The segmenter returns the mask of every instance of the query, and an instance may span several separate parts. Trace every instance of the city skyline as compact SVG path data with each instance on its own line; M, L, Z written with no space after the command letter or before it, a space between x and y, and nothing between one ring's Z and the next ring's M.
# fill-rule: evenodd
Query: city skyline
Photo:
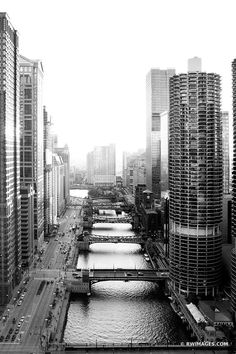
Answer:
M23 0L20 4L13 0L3 2L2 10L7 12L20 33L20 54L30 58L42 60L45 74L44 93L44 102L53 121L61 145L68 143L71 153L71 161L85 161L86 153L96 145L115 143L121 160L121 151L134 151L145 146L146 103L145 82L147 72L152 68L176 68L176 73L187 72L187 59L198 55L203 61L202 71L213 72L222 75L222 109L230 112L230 122L232 122L231 105L231 75L230 64L235 56L235 49L227 44L234 32L233 10L235 5L230 1L226 9L222 2L214 5L214 18L207 18L213 7L206 3L202 12L201 0L194 9L195 17L191 16L191 5L186 1L168 1L164 4L159 1L130 1L128 4L124 2L93 1L81 2L71 1L66 12L63 1L56 2L57 11L54 15L55 2L47 3L43 0L37 8L37 16L35 16L35 3ZM214 37L205 36L209 25L214 31ZM228 20L226 26L217 26L226 15ZM168 13L168 22L166 16L156 18L156 13ZM174 40L172 29L175 28L175 35L180 41ZM67 39L65 28L69 28L70 34ZM197 21L201 17L201 27L197 26ZM135 127L135 133L130 139L130 133ZM65 46L65 42L69 52L69 57ZM40 24L43 17L43 26Z
M233 100L227 108L221 104L224 76L215 68L220 62L212 60L208 70L201 70L202 55L189 55L185 60L185 69L178 71L178 64L185 52L170 59L176 61L176 65L150 66L146 73L145 114L142 118L142 102L136 89L143 72L138 70L139 60L125 71L132 58L121 50L120 67L109 59L120 50L119 41L126 26L109 42L116 27L106 28L104 41L96 43L95 36L88 41L89 32L83 35L89 45L86 54L79 46L83 33L79 31L80 20L95 34L96 21L92 21L97 2L88 0L89 8L81 0L76 8L74 1L70 9L88 9L87 17L78 12L76 17L69 12L62 15L60 2L57 17L42 6L36 14L46 26L35 23L30 26L42 29L41 38L53 38L51 45L55 52L50 58L54 64L49 73L44 67L43 56L35 60L33 45L41 42L33 35L31 55L19 48L19 41L24 38L8 11L0 13L0 176L1 180L0 197L0 349L25 353L89 349L135 350L140 348L161 350L171 344L173 350L184 348L201 343L205 347L224 346L233 349L236 343L236 250L235 246L236 148L236 58L232 62L231 83ZM97 54L97 60L105 58L98 73L89 61L87 76L83 78L79 61L91 57L90 45L102 49ZM230 187L229 150L229 131L234 140L233 172ZM75 155L80 162L87 151L87 172L74 164L73 147ZM118 15L118 11L111 16L99 18L98 36L102 27ZM124 151L122 178L116 152ZM147 137L143 150L139 130L144 120L146 127L141 134ZM158 49L169 42L167 30L159 43ZM124 8L122 3L111 8L107 0L100 0L110 10ZM177 6L173 5L166 23L175 18ZM233 131L227 115L233 105ZM120 19L129 18L130 4ZM131 32L137 36L136 27L128 29L127 39ZM195 26L188 38L194 42ZM88 307L83 296L91 296ZM148 11L153 10L154 3L150 0ZM184 28L177 15L180 26L176 34ZM160 9L164 10L166 6L159 1ZM98 46L107 43L106 51ZM197 10L192 12L196 16L203 13ZM115 46L116 52L106 57ZM175 41L168 44L173 51ZM168 29L173 31L175 20ZM188 16L186 23L194 24ZM137 10L144 3L139 0ZM131 313L125 303L131 304ZM130 19L135 22L137 13ZM47 27L49 17L51 26Z

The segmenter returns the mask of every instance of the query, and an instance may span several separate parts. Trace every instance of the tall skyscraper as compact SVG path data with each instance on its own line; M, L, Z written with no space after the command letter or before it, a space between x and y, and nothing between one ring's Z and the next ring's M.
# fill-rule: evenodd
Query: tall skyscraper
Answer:
M34 189L34 239L35 247L40 247L43 241L44 235L44 179L43 156L43 116L42 93L43 69L41 61L37 60L30 60L20 55L20 129L21 135L20 139L21 153L21 168L20 173L22 186L28 185L32 185Z
M192 293L210 295L216 294L221 280L221 253L222 237L220 227L222 219L222 200L223 186L222 153L221 95L220 76L213 73L192 72L187 74L176 75L170 79L170 105L169 128L169 173L170 207L169 213L170 229L170 275L172 286L180 293L187 294Z
M223 173L224 181L223 179L224 184L223 191L224 194L229 194L230 192L230 166L229 147L229 113L225 111L221 112L222 118L222 138L223 158Z
M88 153L87 158L87 169L88 183L91 183L97 186L116 186L116 160L115 145L111 144L107 146L96 146L92 152Z
M147 76L146 82L147 102L146 136L146 164L147 168L146 175L146 182L147 186L154 194L156 198L160 199L161 195L161 189L160 185L161 177L161 121L160 117L161 113L169 110L169 78L175 74L175 70L173 69L162 70L158 69L151 69Z
M20 168L19 164L20 160L19 139L19 68L18 45L18 37L17 32L12 25L8 16L6 13L0 13L0 241L0 305L6 304L10 298L14 287L21 278L21 234L20 215L21 211L20 190Z
M235 245L232 252L231 267L231 304L235 319L236 319L236 59L234 59L232 65L233 90L233 158L232 181L232 197L233 195L232 204L232 236L234 240L235 241L233 241Z

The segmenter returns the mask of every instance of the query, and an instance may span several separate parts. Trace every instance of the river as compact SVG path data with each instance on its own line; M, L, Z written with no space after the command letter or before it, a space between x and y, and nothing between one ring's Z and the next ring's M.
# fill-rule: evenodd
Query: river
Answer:
M107 282L102 282L92 285L91 297L83 296L73 296L69 307L67 323L65 330L64 338L65 342L74 343L114 343L134 343L136 342L161 344L172 343L178 343L187 341L187 335L179 318L173 311L169 304L168 300L159 289L157 284L146 282L130 282L111 281ZM80 268L86 267L91 268L127 268L146 269L150 268L150 264L146 262L143 256L139 245L131 244L94 244L90 246L90 253L79 255L77 267ZM130 224L94 224L93 233L107 235L133 235ZM79 191L72 190L73 196L79 196Z

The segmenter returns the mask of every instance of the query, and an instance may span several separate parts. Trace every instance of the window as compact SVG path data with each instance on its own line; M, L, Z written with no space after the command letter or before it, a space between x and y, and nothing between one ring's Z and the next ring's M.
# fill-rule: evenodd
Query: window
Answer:
M30 114L28 115L32 114L32 106L29 104L25 104L24 108L25 110L25 114Z
M32 177L32 168L30 167L25 167L25 177Z
M24 143L26 143L23 145L28 146L32 146L32 137L30 136L25 136L24 141L25 139Z
M32 128L32 121L30 120L25 120L24 122L25 124L24 129L27 130L31 130Z
M32 99L32 89L30 88L26 88L25 87L24 92L25 99Z
M27 162L33 161L32 160L32 152L30 151L25 151L24 155L26 163Z

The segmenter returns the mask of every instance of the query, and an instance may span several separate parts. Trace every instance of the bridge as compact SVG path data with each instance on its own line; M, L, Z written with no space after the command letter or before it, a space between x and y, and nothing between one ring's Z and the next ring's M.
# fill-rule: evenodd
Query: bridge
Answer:
M158 282L164 284L164 287L167 288L167 281L169 278L169 271L166 269L158 270L160 269L127 269L118 268L114 269L83 269L72 271L67 271L67 276L65 282L68 290L69 290L73 293L82 293L91 294L91 285L98 282L105 281L126 281L124 282L133 281L141 281Z
M128 217L112 217L96 216L97 217L93 217L93 223L130 223L132 222L132 218Z
M101 281L147 281L156 282L164 280L169 278L169 271L165 269L161 271L150 269L152 270L146 269L123 269L120 268L116 269L91 269L89 273L89 278L92 284Z
M83 184L73 184L75 185L71 185L70 188L71 189L76 189L85 190L89 190L95 187L93 185Z
M89 244L100 243L131 243L143 245L145 242L142 237L125 235L121 236L117 236L101 235L96 235L94 234L89 236Z

